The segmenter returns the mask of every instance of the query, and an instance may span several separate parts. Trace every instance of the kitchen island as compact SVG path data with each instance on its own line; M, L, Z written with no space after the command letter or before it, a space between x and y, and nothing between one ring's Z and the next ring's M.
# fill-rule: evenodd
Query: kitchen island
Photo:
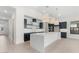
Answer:
M47 33L34 33L30 35L30 43L32 47L33 48L41 52L42 52L46 51L44 49L50 45L52 43L59 39L60 39L60 32L49 32Z

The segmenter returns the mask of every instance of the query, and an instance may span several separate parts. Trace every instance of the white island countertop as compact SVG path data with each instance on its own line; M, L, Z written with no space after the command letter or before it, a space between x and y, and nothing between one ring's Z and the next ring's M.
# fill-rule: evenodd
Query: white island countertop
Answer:
M37 33L31 34L30 39L30 43L33 48L41 52L44 52L44 49L52 43L59 39L60 39L60 32L49 32L47 33Z

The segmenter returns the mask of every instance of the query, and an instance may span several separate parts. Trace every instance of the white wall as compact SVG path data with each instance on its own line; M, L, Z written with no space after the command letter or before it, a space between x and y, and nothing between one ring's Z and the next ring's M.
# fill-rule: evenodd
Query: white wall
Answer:
M18 44L24 42L23 40L24 38L24 32L23 34L24 28L24 19L23 21L24 17L24 10L20 7L16 7L16 18L14 22L15 22L14 25L15 26L14 30L15 34L14 32L15 43Z

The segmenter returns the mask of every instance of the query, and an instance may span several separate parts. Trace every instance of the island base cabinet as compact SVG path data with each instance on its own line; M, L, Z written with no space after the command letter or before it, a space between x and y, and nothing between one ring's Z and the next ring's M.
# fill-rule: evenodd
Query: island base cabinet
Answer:
M60 33L58 32L53 32L55 33L49 32L51 33L43 33L31 34L30 37L30 43L32 47L33 48L40 52L45 52L45 48L46 48L51 44L57 40L61 39L60 38Z
M37 35L31 35L30 39L30 43L32 47L33 48L40 52L44 52L44 39L43 41L44 37L43 36Z

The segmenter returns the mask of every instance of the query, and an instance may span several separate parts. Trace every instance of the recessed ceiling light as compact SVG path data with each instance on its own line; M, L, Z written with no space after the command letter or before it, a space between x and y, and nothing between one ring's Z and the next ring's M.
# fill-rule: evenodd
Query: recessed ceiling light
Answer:
M58 8L55 9L58 10Z
M6 19L6 17L2 17L2 19Z
M4 10L4 13L8 13L8 11L6 10Z

